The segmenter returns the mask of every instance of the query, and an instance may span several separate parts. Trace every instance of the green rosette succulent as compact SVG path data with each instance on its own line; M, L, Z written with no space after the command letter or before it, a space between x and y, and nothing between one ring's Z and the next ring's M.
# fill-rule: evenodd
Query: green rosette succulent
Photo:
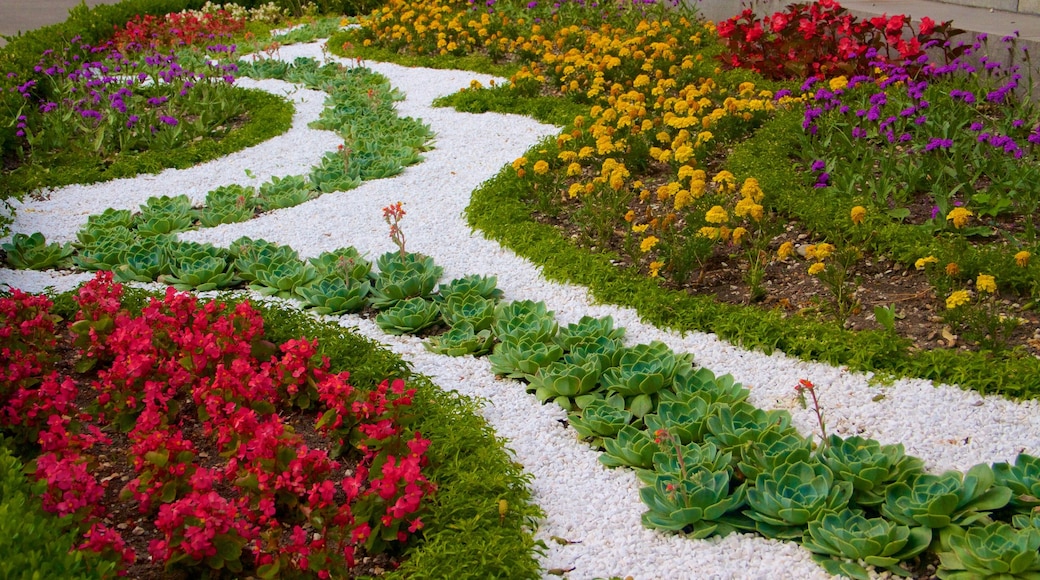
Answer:
M95 232L101 234L95 238L96 242L88 246L82 247L78 253L73 256L73 263L79 268L90 271L97 270L113 270L123 262L127 251L138 239L134 232L125 227L117 226L112 228Z
M588 403L597 398L593 393L597 389L600 373L596 365L583 365L568 363L561 360L540 368L532 375L527 376L529 383L528 391L533 391L537 399L543 403L551 400L567 411L584 408Z
M923 461L918 458L906 455L902 444L883 446L875 440L855 436L844 439L832 434L828 439L819 458L829 467L838 479L850 481L854 489L853 502L865 506L877 506L885 501L887 488L892 484L899 481L905 481L912 476L924 472Z
M380 271L374 282L370 298L370 302L374 308L379 309L389 308L401 301L418 297L425 299L429 297L443 272L442 268L435 265L433 259L428 257L413 259L406 259L402 261L387 261L381 257L379 261Z
M408 334L414 334L441 321L440 311L435 303L420 297L414 297L399 302L376 315L375 321L378 326L387 333L395 335Z
M950 550L938 552L941 564L935 573L941 580L1013 580L1017 579L1040 580L1040 529L1031 527L1016 529L1004 522L997 521L984 526L972 526L967 529L954 529L945 538Z
M254 187L236 184L231 184L218 187L208 192L205 201L206 206L239 206L253 208L255 204L256 191Z
M496 300L483 297L477 294L470 294L452 294L445 300L439 302L442 314L446 322L452 326L465 322L471 325L478 331L488 330L489 334L495 319Z
M230 246L229 251L234 260L234 264L239 276L244 280L251 283L257 282L262 271L270 269L279 264L285 264L299 262L299 256L292 247L275 244L262 239L254 240L245 236L234 241Z
M683 401L698 398L703 400L709 404L716 403L734 404L745 401L750 393L747 389L735 381L731 375L715 376L713 372L704 367L690 373L677 373L673 383L673 390L661 393L661 400L679 400Z
M217 251L212 251L204 248L200 249L185 248L175 252L170 259L170 274L159 276L158 281L172 286L176 289L182 291L194 290L199 292L232 288L240 283L241 279L236 276L236 271L228 259Z
M594 364L602 372L609 368L617 366L624 348L620 340L604 337L597 337L573 345L568 353L564 357L566 361L575 364Z
M519 379L535 374L541 368L559 360L563 355L563 349L554 343L547 343L532 337L522 336L518 338L510 338L495 345L493 351L488 357L491 367L491 371L496 375Z
M309 309L318 314L334 316L361 311L367 303L368 296L371 286L368 281L360 282L353 279L328 274L323 278L319 279L306 286L297 287L295 291Z
M97 245L102 238L107 237L105 231L121 228L128 230L134 226L134 216L130 210L109 208L101 213L88 216L86 225L77 232L77 240L82 247L91 247Z
M311 182L317 190L323 193L329 193L337 191L348 191L357 187L362 183L360 176L352 175L349 169L349 161L345 159L342 153L338 152L329 152L324 155L318 165L313 167L309 176Z
M866 518L861 512L848 509L843 509L837 512L825 514L822 518L808 522L808 528L802 539L802 545L813 553L813 559L832 575L849 577L858 580L869 580L870 576L864 564L901 576L909 576L907 572L898 566L899 562L913 558L928 548L932 538L931 528L911 527L894 523L882 518Z
M602 337L619 341L623 339L625 332L624 328L615 328L612 317L595 318L590 316L584 316L576 323L572 323L560 328L556 340L566 351L570 351L576 346Z
M169 235L155 235L141 239L128 247L124 257L124 263L117 266L113 271L115 280L121 282L135 281L140 282L152 282L162 275L171 273L169 257L171 245L174 241Z
M732 450L739 461L744 459L752 443L765 441L779 435L796 432L790 425L792 419L786 410L776 410L766 411L755 407L745 402L741 402L730 405L718 403L713 407L714 411L706 421L708 432L705 439L715 443L724 450Z
M276 296L282 298L294 298L297 294L297 290L314 282L317 278L317 270L310 264L297 259L270 263L267 267L259 268L254 271L255 281L248 286L253 290L267 296Z
M439 284L434 298L440 301L446 301L453 296L474 295L497 302L503 299L504 295L503 291L497 288L497 276L471 275L455 279L445 284Z
M726 535L738 529L732 523L746 503L746 488L743 483L730 492L730 474L728 470L713 470L704 466L694 466L687 469L684 476L667 473L658 475L650 486L640 488L640 498L649 509L641 517L644 526L661 530L681 532L694 539L700 539L715 535Z
M760 473L771 473L785 463L808 462L812 459L813 451L812 441L802 437L794 432L781 433L772 431L761 440L750 443L743 455L744 459L737 463L737 467L746 479L754 481Z
M653 411L657 404L658 392L671 388L676 374L691 363L685 355L679 356L664 344L656 341L649 344L641 344L624 350L617 366L604 371L601 380L607 391L617 393L625 397L629 409L640 418Z
M68 266L74 250L69 243L61 244L55 243L47 244L45 238L42 233L37 232L30 235L22 233L14 233L10 242L0 245L6 253L6 261L13 269L32 270L43 270Z
M652 434L631 424L621 428L615 438L603 438L604 452L600 454L599 461L608 467L616 467L623 466L642 469L648 469L653 466L654 454L658 451L659 447Z
M139 235L145 237L174 233L188 230L192 228L197 215L187 195L151 197L141 206L141 212L134 218L134 224Z
M658 405L655 413L645 415L643 419L648 430L653 433L662 430L669 432L673 437L677 437L683 445L703 440L707 431L706 420L709 415L709 404L702 399L695 398L686 401L662 400Z
M578 412L570 414L569 419L570 424L582 439L587 439L594 448L603 448L603 438L614 438L622 428L632 423L635 418L633 414L626 410L623 398L617 395L613 395L603 398L596 398L592 400Z
M446 332L438 336L429 337L424 343L424 347L431 352L453 356L460 356L469 355L478 356L490 352L494 344L494 337L489 329L476 330L474 326L468 322L463 321L456 324Z
M852 485L848 482L835 480L829 468L818 462L800 461L781 465L772 472L759 474L753 487L748 488L747 497L749 508L743 513L753 520L756 531L769 538L793 540L800 539L809 522L821 518L826 513L839 511L847 506L852 494Z
M995 485L995 479L992 469L988 465L980 464L971 468L964 474L953 470L937 475L922 473L914 475L908 480L894 483L888 487L885 501L881 506L881 513L888 519L906 525L919 525L942 530L952 525L964 526L983 520L991 512L1007 505L1013 493L1007 487Z
M993 470L996 484L1008 487L1012 492L1012 497L1009 503L1009 507L1019 510L1032 510L1040 505L1040 458L1025 454L1019 454L1013 465L1006 462L993 464Z
M554 313L548 310L543 302L536 302L529 300L502 302L497 305L493 327L496 337L502 341L523 336L533 337L540 341L547 342L553 341L558 331L558 324L554 317Z
M198 216L200 225L204 227L214 227L224 224L238 223L247 221L254 216L254 210L248 207L231 205L208 206L199 209Z
M328 252L324 252L307 260L319 271L321 276L333 275L352 279L360 282L369 281L372 270L372 263L366 259L354 247L345 247Z
M282 177L273 176L270 181L261 184L259 191L255 199L256 206L263 212L297 206L320 195L313 187L306 177L301 175L290 175Z

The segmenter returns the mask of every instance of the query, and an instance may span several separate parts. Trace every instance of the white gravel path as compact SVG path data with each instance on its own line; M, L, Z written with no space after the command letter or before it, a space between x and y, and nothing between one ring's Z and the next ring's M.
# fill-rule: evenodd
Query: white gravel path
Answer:
M244 235L293 246L304 257L350 245L373 258L393 249L380 208L401 200L407 213L401 224L410 250L430 255L444 270L444 280L468 274L496 275L507 299L544 300L562 325L586 315L612 316L631 344L661 340L677 351L694 353L697 362L721 375L729 373L751 389L751 402L760 407L790 409L796 426L807 435L816 427L814 415L797 407L794 386L803 377L817 384L830 432L868 436L885 443L903 443L909 453L923 458L930 470L966 469L977 463L1012 460L1018 452L1040 453L1040 416L1036 402L1018 403L917 380L901 380L886 386L871 385L870 376L818 363L742 350L707 334L665 332L641 321L633 310L594 303L584 288L545 281L537 267L469 229L461 215L473 190L543 138L559 130L520 116L492 114L474 115L429 106L435 97L457 91L476 79L487 85L492 77L468 72L413 68L365 62L408 96L397 109L429 124L436 133L435 149L425 154L425 161L390 179L367 182L353 191L328 194L297 207L277 211L250 221L182 234L181 238L223 245ZM444 357L427 353L416 338L387 336L369 321L350 315L339 322L388 345L442 387L487 399L482 413L499 434L509 439L518 459L533 476L534 497L547 514L537 534L549 547L543 567L569 569L569 579L631 575L635 578L828 578L799 546L744 534L698 542L647 530L641 527L637 480L630 471L602 469L594 453L558 421L566 415L554 405L541 405L516 382L493 378L486 359ZM201 202L208 190L229 183L257 184L273 175L304 173L339 142L334 134L305 127L321 111L321 94L272 81L255 83L275 92L289 92L298 106L292 131L263 144L194 168L87 186L71 186L51 193L49 199L19 205L14 232L43 232L49 241L71 241L88 216L110 207L135 209L150 196L185 194ZM71 288L91 275L0 270L0 282L29 291ZM279 58L322 57L318 43L282 47ZM561 546L548 538L556 535L579 543Z

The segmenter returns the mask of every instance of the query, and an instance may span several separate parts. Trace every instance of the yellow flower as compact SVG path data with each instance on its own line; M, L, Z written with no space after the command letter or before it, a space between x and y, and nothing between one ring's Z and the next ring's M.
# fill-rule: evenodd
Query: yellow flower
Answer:
M719 229L714 227L705 226L698 230L698 235L711 239L717 239L719 236Z
M569 164L566 174L568 177L580 175L582 170L582 168L580 164L576 162ZM537 163L535 170L537 174Z
M580 183L575 183L570 186L568 193L570 198L575 198L584 191L584 185Z
M740 241L748 232L744 227L738 227L733 230L732 235L732 239L733 243L740 243Z
M1028 265L1029 260L1031 256L1030 252L1023 250L1015 254L1014 258L1017 265L1024 268Z
M843 89L848 85L848 81L847 77L843 76L833 78L829 80L829 86L832 91L837 91Z
M928 264L937 263L938 259L933 256L928 256L923 258L919 258L915 263L915 268L918 270L924 270Z
M718 224L725 223L728 219L728 215L724 208L718 205L716 205L707 211L705 218L708 223L714 223Z
M850 216L853 223L858 225L863 223L865 219L867 212L866 208L862 206L856 206L851 209Z
M712 180L715 183L719 185L720 189L731 191L735 189L736 179L732 173L724 170L715 175Z
M742 196L756 202L760 202L764 196L764 193L759 184L758 180L755 178L747 178L742 185L740 192Z
M526 157L520 157L512 162L512 166L517 172L519 174L525 166L527 162Z
M694 199L689 190L681 189L674 195L674 209L678 211L689 205Z
M779 259L784 260L790 257L794 254L794 243L788 241L781 244L777 251L777 255Z
M625 215L624 218L626 222L630 222L630 223L634 220L635 216L635 211L630 209Z
M549 170L549 165L545 160L540 160L535 163L533 169L536 175L542 175L546 174Z
M946 217L947 221L952 221L955 228L960 228L965 226L968 222L973 213L963 207L956 207L950 211Z
M652 277L657 277L661 268L665 265L662 261L654 261L649 264L649 275Z
M979 274L976 280L976 287L980 292L995 293L997 289L993 275Z
M640 245L640 250L645 253L651 250L659 241L657 237L652 235L643 239Z
M812 257L820 261L824 260L834 252L835 248L833 245L826 243L820 243L815 245Z
M950 262L945 266L945 271L948 276L955 276L960 273L960 269L958 265L954 262Z
M957 290L950 294L950 295L946 300L946 305L947 309L953 309L969 302L970 298L968 291L964 290Z
M649 226L648 224L634 224L632 227L632 231L636 233L641 233L645 231Z
M814 276L824 271L826 267L824 263L820 262L816 262L810 266L808 270L808 274Z

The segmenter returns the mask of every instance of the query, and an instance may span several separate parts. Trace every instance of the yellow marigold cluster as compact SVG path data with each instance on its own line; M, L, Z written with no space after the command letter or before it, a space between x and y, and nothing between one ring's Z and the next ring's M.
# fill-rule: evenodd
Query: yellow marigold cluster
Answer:
M979 292L990 293L995 293L997 289L994 276L983 274L979 274L976 279L975 287Z
M915 268L918 270L924 270L928 264L937 263L938 259L932 255L926 257L920 258L915 261Z
M968 303L970 300L970 293L966 290L958 290L951 293L946 300L946 308L951 310Z
M852 208L850 214L851 221L855 224L858 225L862 224L866 218L867 212L866 208L857 205Z
M969 221L974 214L969 210L963 207L956 207L948 213L945 220L952 222L953 226L958 229L964 227Z
M1016 263L1019 267L1025 268L1028 264L1031 256L1030 252L1023 250L1018 252L1014 255L1014 259Z

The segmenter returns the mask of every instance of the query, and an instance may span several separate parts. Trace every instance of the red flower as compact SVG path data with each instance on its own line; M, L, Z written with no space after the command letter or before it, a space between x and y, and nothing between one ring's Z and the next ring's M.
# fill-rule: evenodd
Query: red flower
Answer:
M927 36L934 32L935 22L931 19L927 17L922 17L920 23L919 34L922 35Z

